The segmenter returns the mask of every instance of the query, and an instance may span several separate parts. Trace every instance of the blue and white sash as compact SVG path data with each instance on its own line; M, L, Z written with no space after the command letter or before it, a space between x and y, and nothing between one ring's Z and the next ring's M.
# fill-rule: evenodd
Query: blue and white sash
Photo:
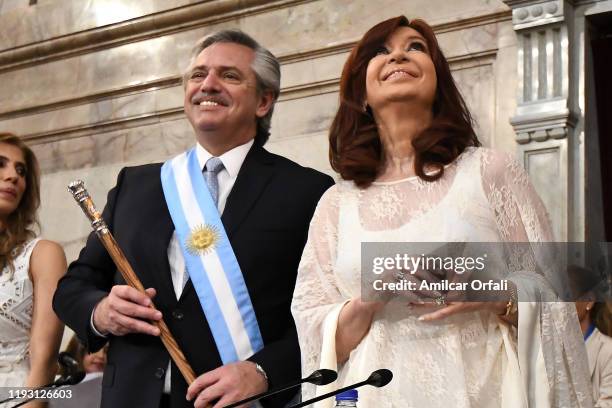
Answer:
M244 360L263 348L263 341L250 297L240 268L220 218L219 213L206 184L197 158L196 149L194 148L164 163L161 170L161 178L165 199L179 239L188 272L211 330L223 364Z

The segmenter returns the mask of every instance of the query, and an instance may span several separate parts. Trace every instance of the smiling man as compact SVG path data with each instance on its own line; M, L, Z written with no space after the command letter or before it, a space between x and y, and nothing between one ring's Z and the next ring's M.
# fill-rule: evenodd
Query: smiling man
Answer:
M192 149L164 163L126 168L119 173L117 185L109 194L103 216L146 289L146 295L127 286L93 233L55 292L54 307L60 317L86 342L91 353L110 341L101 407L221 407L300 377L300 352L290 308L297 268L306 239L309 222L320 197L333 182L332 178L270 153L262 147L268 139L272 111L280 89L280 66L274 55L240 31L222 31L199 40L184 78L184 110L195 132L196 144ZM198 377L189 388L159 340L159 330L149 322L163 317ZM291 396L287 394L261 402L264 407L283 407ZM147 308L153 298L158 311Z

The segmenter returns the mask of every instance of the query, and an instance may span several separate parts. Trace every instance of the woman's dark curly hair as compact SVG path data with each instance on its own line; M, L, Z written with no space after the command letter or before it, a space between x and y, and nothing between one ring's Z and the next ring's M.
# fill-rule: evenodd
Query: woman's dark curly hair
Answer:
M331 126L329 135L330 147L329 155L332 168L340 174L343 179L354 181L359 187L367 187L376 179L384 160L381 143L376 124L369 108L364 111L363 106L366 99L366 73L368 64L390 35L399 27L409 27L419 32L425 39L437 76L437 86L433 109L433 118L430 126L412 140L415 155L414 166L415 173L423 180L434 181L444 174L444 166L452 162L469 146L480 146L472 125L472 118L451 74L449 64L440 49L432 29L426 22L417 19L410 21L403 15L382 22L371 28L353 49L343 69L340 85L340 105Z

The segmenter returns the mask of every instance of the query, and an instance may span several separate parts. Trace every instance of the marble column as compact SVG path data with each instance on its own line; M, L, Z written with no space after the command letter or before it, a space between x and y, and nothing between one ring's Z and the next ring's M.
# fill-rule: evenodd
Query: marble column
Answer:
M517 106L515 115L510 120L515 132L518 158L524 165L549 212L557 240L581 240L583 234L572 227L572 218L585 215L576 212L573 203L576 197L572 194L573 176L570 168L574 165L571 152L576 148L577 135L575 131L578 115L574 108L572 83L570 42L573 26L573 3L566 0L543 1L539 0L503 0L512 9L513 26L517 36Z

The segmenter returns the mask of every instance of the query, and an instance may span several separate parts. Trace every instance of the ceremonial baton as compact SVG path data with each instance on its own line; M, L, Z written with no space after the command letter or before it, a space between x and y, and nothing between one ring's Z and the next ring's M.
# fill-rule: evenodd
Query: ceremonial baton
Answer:
M110 255L122 276L128 285L145 294L145 289L132 268L107 226L101 215L97 210L89 194L84 185L84 181L78 180L70 183L68 189L83 211L90 221L94 231ZM189 386L195 379L195 374L163 319L151 322L160 329L160 335L162 342L185 379ZM150 307L155 309L153 302Z

